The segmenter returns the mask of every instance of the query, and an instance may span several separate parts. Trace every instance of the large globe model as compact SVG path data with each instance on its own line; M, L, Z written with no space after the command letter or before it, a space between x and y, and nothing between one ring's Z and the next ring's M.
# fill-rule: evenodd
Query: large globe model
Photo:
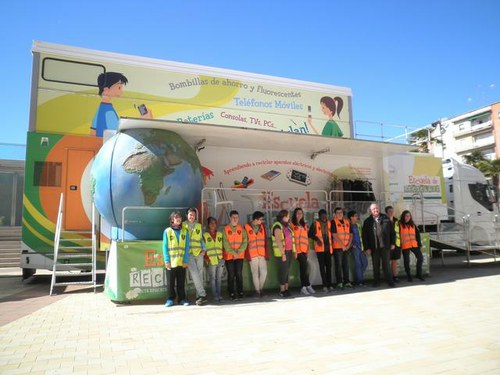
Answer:
M200 201L203 182L200 162L194 150L178 135L172 131L153 129L131 129L118 133L107 141L100 150L95 159L91 171L94 199L97 210L114 229L114 239L119 239L122 235L126 239L161 239L164 228L169 225L168 217L175 208L183 212L188 207L197 207Z

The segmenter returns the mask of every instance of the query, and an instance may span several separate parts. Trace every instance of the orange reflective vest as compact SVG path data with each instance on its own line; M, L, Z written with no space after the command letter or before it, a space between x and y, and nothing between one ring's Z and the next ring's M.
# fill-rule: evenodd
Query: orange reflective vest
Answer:
M400 225L399 228L400 228L401 240L401 249L404 250L412 248L416 248L418 247L418 243L416 237L416 230L414 226L410 226Z
M229 224L224 229L227 240L229 244L232 249L239 249L243 242L243 229L241 225L237 225L234 232ZM224 260L244 259L245 253L244 251L236 257L231 253L227 251L229 249L224 249Z
M307 254L309 250L309 242L308 235L307 226L295 225L293 223L289 223L294 233L295 245L297 253L305 253Z
M247 233L247 242L248 240L247 250L249 254L250 259L261 256L264 257L266 256L266 236L264 226L260 224L257 234L254 230L251 224L245 224L245 229Z
M315 220L316 232L316 237L323 241L323 235L321 229L321 224L319 220ZM330 246L330 253L334 252L333 251L331 240L331 225L330 221L326 221L328 233L327 236ZM314 250L317 252L324 252L324 244L318 245L315 240L314 243Z
M342 244L345 248L349 245L350 237L350 223L347 219L342 220L342 222L338 219L334 217L333 222L334 226L335 224L336 230L337 238L334 238L334 245L333 243L334 250L342 250Z

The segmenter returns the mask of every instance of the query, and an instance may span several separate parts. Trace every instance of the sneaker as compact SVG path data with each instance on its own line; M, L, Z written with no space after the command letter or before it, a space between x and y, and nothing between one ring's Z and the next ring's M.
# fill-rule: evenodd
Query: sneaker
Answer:
M310 296L310 294L307 288L308 287L303 286L300 291L301 294L306 296Z
M174 301L170 299L167 299L166 304L165 302L165 307L172 307L174 305Z
M353 286L350 282L346 282L344 286L347 288L353 288Z
M393 280L395 283L399 283L400 281L400 280L396 275L395 277L394 275Z
M312 286L310 285L306 287L307 291L310 293L308 294L314 294L316 293Z
M189 301L185 300L181 300L179 303L179 305L185 306L189 306L190 305Z
M323 292L328 293L330 291L328 287L324 286L326 287L323 287Z
M285 290L284 295L285 293L285 297L291 297L291 292L290 294L289 290Z
M335 288L333 286L329 286L331 287L328 287L328 291L331 292L333 292Z
M425 279L421 276L419 276L415 277L421 281L425 281Z
M244 297L243 293L239 293L237 298L238 300L242 300Z
M360 282L359 284L358 282L358 286L361 287L367 287L367 286L364 282Z
M337 289L342 290L344 289L344 285L342 283L338 283L340 284L337 284Z
M195 304L198 306L200 306L207 302L207 301L206 297L200 297L196 299Z
M233 294L231 294L230 297L231 300L234 301L236 300L236 296Z
M281 292L280 290L279 295L281 298L286 298L286 294L285 293L286 291Z

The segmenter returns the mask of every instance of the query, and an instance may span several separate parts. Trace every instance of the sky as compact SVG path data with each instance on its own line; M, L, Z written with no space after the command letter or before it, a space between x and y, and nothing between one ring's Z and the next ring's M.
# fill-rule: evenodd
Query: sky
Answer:
M450 117L500 101L500 35L499 28L500 0L434 0L412 1L384 0L297 0L207 1L199 0L127 1L103 1L15 0L0 13L0 35L3 51L0 61L0 80L5 86L0 92L3 116L0 120L0 159L24 159L24 145L28 127L32 60L31 49L33 40L125 54L196 64L347 87L353 91L352 107L356 132L363 134L369 126L371 135L375 123L384 123L384 135L394 136L429 124L441 118Z

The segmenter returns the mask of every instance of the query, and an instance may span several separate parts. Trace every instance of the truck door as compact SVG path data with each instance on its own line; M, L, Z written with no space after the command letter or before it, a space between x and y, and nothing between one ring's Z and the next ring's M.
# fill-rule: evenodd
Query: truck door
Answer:
M91 223L88 215L91 211L91 194L87 184L89 179L83 175L89 163L95 157L95 151L91 150L67 149L67 161L64 211L63 215L64 221L64 229L69 230L91 230Z

